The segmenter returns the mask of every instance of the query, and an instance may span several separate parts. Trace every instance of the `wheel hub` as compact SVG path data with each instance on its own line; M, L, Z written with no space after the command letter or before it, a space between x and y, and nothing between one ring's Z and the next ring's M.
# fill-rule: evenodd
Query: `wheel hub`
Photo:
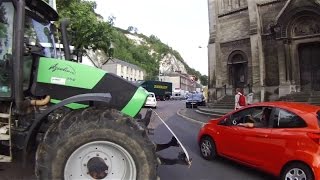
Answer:
M206 140L204 141L203 142L201 146L201 150L204 156L209 156L211 152L210 147L211 149L210 143Z
M87 165L88 173L92 178L97 179L101 179L105 178L108 174L108 170L109 168L107 164L106 164L102 158L98 157L94 157L89 160Z
M304 171L298 168L294 168L289 171L287 173L285 177L286 180L307 180L307 177Z
M64 168L64 179L67 180L90 179L112 179L127 180L136 179L137 173L136 165L132 157L129 152L119 145L112 142L104 141L93 141L95 142L90 142L83 145L74 150L72 154L70 155Z

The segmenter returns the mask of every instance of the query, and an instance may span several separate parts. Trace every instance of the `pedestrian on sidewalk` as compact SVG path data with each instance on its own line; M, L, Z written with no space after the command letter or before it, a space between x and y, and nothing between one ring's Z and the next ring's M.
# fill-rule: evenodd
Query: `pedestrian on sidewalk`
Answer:
M239 109L245 106L246 106L246 98L243 94L243 93L242 89L238 88L236 88L235 103L235 110Z

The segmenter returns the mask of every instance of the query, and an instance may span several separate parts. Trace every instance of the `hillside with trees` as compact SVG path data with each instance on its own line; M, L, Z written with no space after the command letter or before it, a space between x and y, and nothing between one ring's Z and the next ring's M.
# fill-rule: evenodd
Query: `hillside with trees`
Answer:
M189 75L194 75L200 79L203 85L207 85L207 80L206 76L201 76L200 72L188 66L181 56L178 52L162 42L157 36L153 35L149 36L149 37L142 34L139 34L137 28L130 26L125 30L114 27L114 21L116 17L109 17L105 22L100 15L95 12L96 4L94 1L80 0L57 0L57 10L60 16L60 19L67 18L70 20L70 29L69 34L70 42L76 49L78 57L82 56L86 49L90 49L94 51L99 50L103 50L106 54L110 54L109 48L111 43L114 46L113 57L120 59L139 66L145 70L147 75L146 79L156 80L159 73L159 63L163 57L165 57L168 53L174 55L185 67ZM141 39L140 44L127 37L131 35Z

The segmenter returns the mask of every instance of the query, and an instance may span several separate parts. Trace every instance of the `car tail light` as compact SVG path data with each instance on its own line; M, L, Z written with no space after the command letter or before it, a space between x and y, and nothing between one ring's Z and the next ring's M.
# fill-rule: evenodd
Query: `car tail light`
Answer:
M309 137L310 138L317 143L320 144L320 133L307 133Z

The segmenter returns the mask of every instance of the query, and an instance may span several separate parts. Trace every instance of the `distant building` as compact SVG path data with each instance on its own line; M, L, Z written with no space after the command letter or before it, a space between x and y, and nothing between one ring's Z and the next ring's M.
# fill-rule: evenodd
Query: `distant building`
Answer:
M110 73L113 73L129 81L133 81L144 80L145 73L144 70L136 65L117 59L113 58L115 59L110 60L104 65L102 65L102 69Z
M170 82L172 83L172 89L175 90L180 90L187 91L191 92L196 90L196 84L197 84L190 75L177 72L172 72L174 73L163 74L165 75L159 76L159 80L161 81Z
M281 97L292 92L299 92L310 93L316 91L320 91L320 63L319 59L320 53L320 0L208 0L209 10L209 23L210 35L208 48L209 64L209 91L209 100L213 102L224 95L232 95L237 87L244 88L245 93L252 92L258 95L260 101L268 101L271 96Z

